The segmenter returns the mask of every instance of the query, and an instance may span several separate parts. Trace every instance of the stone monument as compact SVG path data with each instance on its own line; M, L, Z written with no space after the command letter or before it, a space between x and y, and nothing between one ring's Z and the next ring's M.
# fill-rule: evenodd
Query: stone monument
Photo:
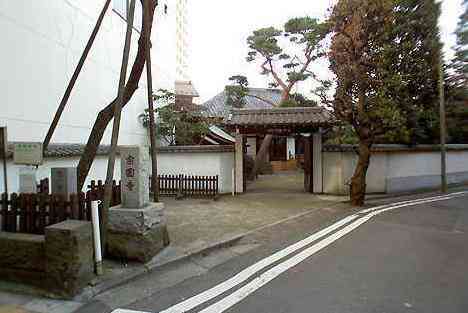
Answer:
M60 168L51 168L51 190L52 194L61 195L68 199L71 194L77 194L78 190L77 189L77 167L62 167Z
M19 193L28 193L32 194L37 193L37 184L36 179L37 173L37 169L34 168L24 167L19 169Z
M131 146L119 147L120 152L121 168L121 205L110 208L109 213L107 247L107 251L110 256L143 262L147 262L168 244L168 237L164 212L164 203L158 203L150 202L149 197L149 178L150 166L149 153L147 147Z

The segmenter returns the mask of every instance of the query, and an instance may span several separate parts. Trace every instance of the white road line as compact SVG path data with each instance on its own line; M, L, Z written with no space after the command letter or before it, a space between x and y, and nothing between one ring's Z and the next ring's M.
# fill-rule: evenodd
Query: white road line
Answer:
M112 313L152 313L150 312L137 311L127 310L121 309L117 309L117 310L112 311Z
M445 198L447 196L436 196L434 197L404 201L387 205L383 205L363 210L355 214L345 218L330 226L276 253L264 259L259 261L251 266L240 272L226 281L215 286L203 292L177 304L159 313L184 313L212 299L229 290L248 279L256 273L285 257L321 238L352 221L358 217L358 214L365 214L383 208L390 208L398 205L415 204L421 201ZM466 194L466 192L459 192L457 193L453 193L452 195Z
M159 313L184 313L218 296L250 278L254 274L302 248L323 237L354 220L359 216L357 215L351 215L320 231L304 239L277 252L270 256L263 259L243 270L234 276L227 280L203 292L177 304Z
M430 197L418 199L409 200L405 201L388 204L382 205L359 211L358 214L363 214L367 213L381 209L395 206L403 204L412 203L419 201L430 200L435 199L444 198L448 196L458 196L467 195L468 193L468 192L456 192L454 193Z
M229 279L203 292L177 304L159 313L184 313L216 297L240 284L248 279L256 273L269 266L316 241L338 229L351 222L363 214L369 214L362 218L347 226L353 225L364 218L367 220L376 215L392 209L411 205L415 205L430 202L450 199L457 196L468 194L468 192L458 192L452 194L413 200L404 201L387 205L383 205L363 210L357 213L347 217L324 229L263 259L248 267ZM122 310L112 312L115 313L145 313L145 312ZM373 214L378 211L380 213Z
M201 311L198 313L221 313L233 306L247 297L258 289L265 285L281 274L300 263L354 230L372 218L382 213L399 208L414 205L451 199L457 196L443 196L434 199L414 201L413 203L407 203L385 208L372 212L357 220L303 251L270 269L244 286L217 302Z

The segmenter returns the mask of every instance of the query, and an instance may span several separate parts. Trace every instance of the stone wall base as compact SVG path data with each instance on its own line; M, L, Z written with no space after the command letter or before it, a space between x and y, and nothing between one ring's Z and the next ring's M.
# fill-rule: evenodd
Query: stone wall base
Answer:
M151 203L147 206L140 209L131 209L118 206L110 208L107 238L107 255L116 258L123 258L143 262L148 262L169 243L163 203Z

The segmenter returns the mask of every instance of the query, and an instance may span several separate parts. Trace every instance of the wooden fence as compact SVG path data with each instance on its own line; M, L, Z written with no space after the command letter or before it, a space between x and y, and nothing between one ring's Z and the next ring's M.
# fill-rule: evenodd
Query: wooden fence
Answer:
M194 198L200 197L203 198L215 198L218 196L219 182L218 176L198 176L176 175L158 175L159 194L163 196L189 197Z
M40 182L37 186L37 192L41 194L49 194L50 192L50 188L49 179L47 178L40 180Z
M14 193L9 196L4 193L1 198L1 231L37 234L44 234L44 230L47 226L61 222L68 219L91 220L91 203L84 193L76 195L71 195L69 200L59 195L33 194L18 194Z
M92 181L86 193L73 194L68 198L62 195L49 195L49 182L45 178L38 186L38 194L2 194L0 201L0 231L36 234L44 234L45 227L70 219L84 220L91 221L91 202L104 199L104 185L102 181ZM164 196L216 198L218 194L219 176L198 176L176 175L158 175L159 193ZM121 204L121 185L114 181L113 183L111 205L115 206Z
M14 193L9 196L3 193L0 200L0 230L8 232L17 232L35 234L44 234L45 227L70 219L83 220L91 221L91 201L103 200L104 190L103 182L98 182L98 184L89 186L89 190L85 193L73 194L68 198L62 195L52 195L43 193L31 194L18 194ZM114 206L120 204L120 186L114 182L112 196L111 205Z
M177 175L158 175L159 194L162 196L170 196L195 198L199 197L202 198L216 198L219 194L219 176L199 176ZM102 200L104 197L104 185L101 180L97 181L92 180L90 185L88 185L88 192L92 192L95 198ZM116 205L120 204L121 188L120 181L118 185L115 180L113 183L113 189L112 202ZM151 177L149 180L149 190L151 190Z

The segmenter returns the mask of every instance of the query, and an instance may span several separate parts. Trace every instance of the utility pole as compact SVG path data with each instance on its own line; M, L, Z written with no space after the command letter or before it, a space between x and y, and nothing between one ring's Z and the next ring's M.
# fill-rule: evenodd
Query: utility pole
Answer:
M8 144L7 128L6 126L4 127L0 127L0 156L2 159L3 167L4 187L4 193L8 195L8 181L7 164Z
M444 83L443 60L442 54L440 58L439 75L439 92L440 110L439 114L440 116L440 139L441 161L441 190L444 194L448 191L446 163L446 138L447 134L446 123L445 102Z
M102 248L105 252L108 216L112 193L113 179L117 146L119 134L121 118L121 114L124 98L125 87L129 57L135 9L135 0L131 0L130 7L128 14L126 35L121 68L117 101L114 108L114 120L111 140L111 144L108 163L105 187L101 224L101 236Z
M145 0L143 8L144 12L144 27L145 49L146 58L147 80L147 98L148 104L150 139L150 148L152 164L152 170L151 183L153 195L153 202L159 202L159 193L157 163L156 138L156 134L153 97L152 78L151 51L150 28L151 19L149 9L150 11L150 0Z

